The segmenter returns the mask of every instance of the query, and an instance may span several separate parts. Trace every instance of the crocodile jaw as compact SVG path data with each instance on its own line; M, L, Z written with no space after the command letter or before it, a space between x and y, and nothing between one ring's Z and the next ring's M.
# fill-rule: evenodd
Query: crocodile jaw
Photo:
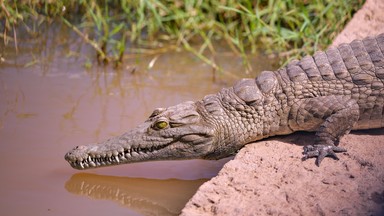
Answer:
M91 144L89 145L77 146L66 154L65 158L67 161L73 168L81 170L85 169L116 165L128 163L140 162L141 161L160 160L167 157L170 148L169 144L159 145L146 145L146 147L138 145L139 146L125 146L117 144Z

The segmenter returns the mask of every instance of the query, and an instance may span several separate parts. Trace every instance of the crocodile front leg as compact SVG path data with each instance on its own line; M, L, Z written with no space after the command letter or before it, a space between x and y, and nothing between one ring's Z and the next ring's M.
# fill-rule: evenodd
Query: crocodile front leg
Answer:
M309 128L313 131L316 131L314 145L309 145L304 147L304 155L303 160L313 157L317 157L316 164L319 166L321 162L326 156L330 156L336 159L338 159L335 153L340 152L344 152L347 150L338 146L339 141L342 136L350 132L354 125L359 120L359 107L356 101L347 96L333 95L331 96L325 96L313 98L300 99L296 102L291 111L289 125L292 130L305 130Z

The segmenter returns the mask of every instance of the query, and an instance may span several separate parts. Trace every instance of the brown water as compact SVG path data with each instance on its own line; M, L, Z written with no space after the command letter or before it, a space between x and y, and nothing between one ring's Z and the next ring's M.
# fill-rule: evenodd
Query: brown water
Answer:
M227 159L216 161L193 160L185 161L166 161L131 164L85 171L78 171L71 168L64 159L64 154L74 146L103 140L111 136L118 135L134 127L146 119L154 108L170 106L186 100L197 100L210 93L215 93L223 87L232 85L236 76L241 77L246 75L240 58L224 52L214 58L233 75L217 75L213 82L212 68L186 52L172 52L127 59L126 64L119 70L114 70L109 67L97 67L96 63L89 70L83 66L88 57L93 62L92 50L65 27L56 25L43 31L41 35L32 39L25 33L19 33L19 51L17 55L12 44L5 46L0 42L0 54L3 58L0 63L0 194L0 215L176 215L201 184L216 175ZM270 61L264 58L255 59L253 65L255 72L246 76L253 76L262 69L271 69ZM148 69L149 63L156 57L155 64Z

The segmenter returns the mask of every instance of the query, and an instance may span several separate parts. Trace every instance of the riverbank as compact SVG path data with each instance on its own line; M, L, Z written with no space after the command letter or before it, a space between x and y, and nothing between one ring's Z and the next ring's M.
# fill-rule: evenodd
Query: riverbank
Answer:
M65 1L1 1L0 6L0 26L0 37L6 45L14 46L17 51L18 47L18 38L21 34L18 27L24 28L28 36L35 37L40 34L41 24L46 23L65 24L83 40L97 55L98 64L114 64L116 68L122 68L127 61L132 55L145 54L155 55L183 48L193 53L201 60L216 70L223 71L221 65L215 60L215 56L222 52L215 44L219 42L225 44L235 54L242 57L242 60L248 71L252 70L249 60L249 54L257 53L260 49L269 53L279 53L282 62L326 47L352 16L354 12L360 8L363 0L321 1L314 2L300 1L252 1L248 0L234 1L166 1L161 0L141 1L128 3L124 1L81 1L69 0ZM0 49L0 58L3 54Z
M384 129L374 129L376 130L357 131L345 136L341 141L341 145L347 148L348 152L340 155L340 161L329 159L323 161L321 167L316 167L313 160L301 161L302 146L313 142L313 133L297 133L287 136L272 138L245 146L234 158L225 165L218 175L201 186L182 211L182 215L384 215ZM363 7L358 11L342 33L335 39L333 45L351 41L356 38L362 38L368 35L374 35L384 31L384 17L381 13L384 9L384 2L380 0L367 0Z

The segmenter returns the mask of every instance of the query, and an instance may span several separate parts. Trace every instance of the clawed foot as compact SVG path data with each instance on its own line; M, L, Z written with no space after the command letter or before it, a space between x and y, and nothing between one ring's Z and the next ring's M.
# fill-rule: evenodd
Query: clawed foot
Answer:
M331 145L308 145L304 147L304 153L303 151L304 157L301 159L305 160L309 158L316 157L317 157L316 162L315 162L317 166L320 166L321 161L327 156L333 157L334 159L339 160L339 159L335 153L344 152L348 151L344 148L339 147Z

